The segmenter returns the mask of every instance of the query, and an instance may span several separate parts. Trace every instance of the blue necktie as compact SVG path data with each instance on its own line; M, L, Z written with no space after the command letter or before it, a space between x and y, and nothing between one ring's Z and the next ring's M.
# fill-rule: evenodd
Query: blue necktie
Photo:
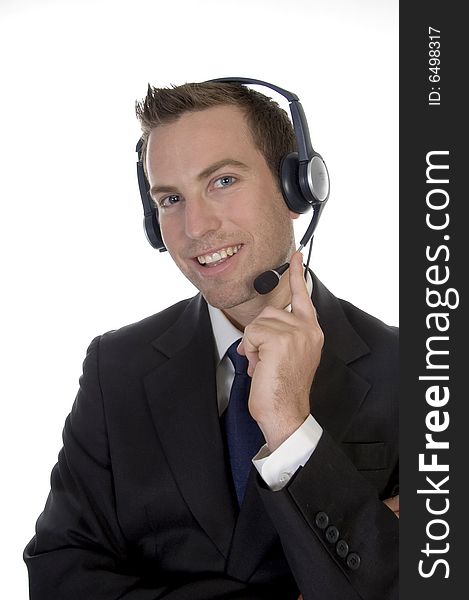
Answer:
M251 416L248 409L248 402L251 379L247 373L248 361L245 356L241 356L236 350L241 340L237 340L227 349L227 354L234 366L235 374L230 394L229 403L222 417L222 422L224 427L233 480L239 505L242 503L249 474L252 464L252 459L263 443L263 436L256 422Z

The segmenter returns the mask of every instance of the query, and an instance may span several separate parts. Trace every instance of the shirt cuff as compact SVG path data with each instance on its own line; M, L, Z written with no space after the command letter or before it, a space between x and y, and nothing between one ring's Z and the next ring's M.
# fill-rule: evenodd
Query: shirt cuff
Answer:
M266 444L261 448L252 461L262 478L272 491L277 491L282 489L289 481L298 468L306 463L314 451L321 437L323 432L322 428L312 415L309 415L302 425L273 452L271 453Z

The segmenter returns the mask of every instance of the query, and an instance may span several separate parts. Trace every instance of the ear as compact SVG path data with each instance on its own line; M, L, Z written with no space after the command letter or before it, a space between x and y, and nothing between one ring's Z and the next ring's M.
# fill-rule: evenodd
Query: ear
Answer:
M300 214L293 211L289 210L290 218L293 220L298 219L300 216Z

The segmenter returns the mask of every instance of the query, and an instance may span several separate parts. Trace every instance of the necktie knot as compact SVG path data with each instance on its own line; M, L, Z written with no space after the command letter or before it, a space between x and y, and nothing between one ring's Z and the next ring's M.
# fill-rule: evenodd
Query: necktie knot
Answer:
M229 347L227 351L227 355L230 359L233 365L235 370L235 374L240 375L247 375L248 361L245 356L241 355L237 352L237 348L241 340L240 338Z

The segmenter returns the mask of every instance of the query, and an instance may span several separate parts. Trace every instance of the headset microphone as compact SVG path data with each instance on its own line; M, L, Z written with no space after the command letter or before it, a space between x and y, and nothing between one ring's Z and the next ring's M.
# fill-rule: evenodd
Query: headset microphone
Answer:
M253 284L255 289L259 294L263 295L271 292L278 284L280 280L281 275L289 268L289 263L285 263L275 269L264 272L255 279Z

